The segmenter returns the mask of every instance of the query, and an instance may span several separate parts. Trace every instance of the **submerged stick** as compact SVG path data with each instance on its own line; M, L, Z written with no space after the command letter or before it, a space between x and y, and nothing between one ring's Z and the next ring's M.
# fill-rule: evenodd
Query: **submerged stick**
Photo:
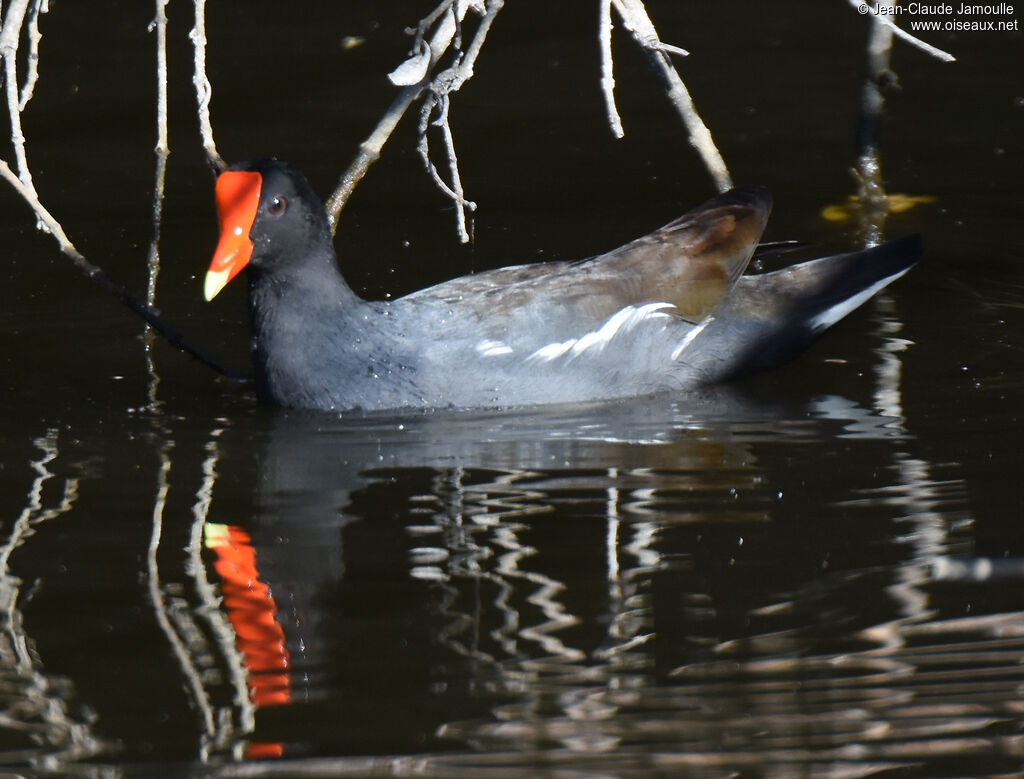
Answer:
M857 163L855 171L860 207L858 214L863 245L867 247L878 245L881 241L887 212L887 199L881 169L881 158L877 143L877 128L885 109L884 88L896 79L890 68L893 37L893 27L885 25L878 21L885 15L877 15L872 23L866 53L867 64L866 73L861 95L861 102L857 133ZM894 0L878 0L878 5L892 7Z
M942 61L954 61L955 57L909 35L891 22L897 0L875 0L873 8L862 4L855 4L861 14L870 13L872 19L866 53L866 72L862 89L857 131L857 162L853 172L857 185L857 205L858 230L863 246L877 246L882 240L885 222L892 206L890 199L886 192L882 171L882 161L878 141L878 128L885 110L885 92L899 82L891 67L892 50L895 38L904 40Z

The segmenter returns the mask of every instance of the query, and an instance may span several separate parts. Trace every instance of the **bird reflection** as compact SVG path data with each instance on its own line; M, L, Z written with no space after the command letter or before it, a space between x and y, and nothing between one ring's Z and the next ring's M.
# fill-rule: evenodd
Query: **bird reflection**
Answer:
M247 533L239 527L206 522L204 526L205 547L215 554L213 566L221 580L222 604L236 637L236 646L242 655L251 702L258 708L283 705L291 701L290 653L286 647L283 629L277 618L277 608L267 584L260 579L255 550ZM246 745L245 755L249 758L280 757L283 753L282 743L251 742Z
M317 770L353 773L356 753L399 770L400 755L414 755L437 776L473 776L499 758L504 776L534 776L538 762L588 771L758 770L762 776L825 775L838 760L852 777L983 746L1000 770L1020 746L993 726L1015 728L1020 644L1019 611L963 617L942 603L942 586L981 587L985 576L1014 576L1015 561L971 563L963 482L910 454L891 395L884 411L827 393L796 408L724 394L683 407L662 401L545 412L410 417L267 415L256 432L218 423L202 445L202 476L193 484L172 467L186 442L161 437L142 613L162 627L163 650L147 658L147 676L171 681L153 690L182 697L194 728L178 729L201 763L274 758L282 775L301 775L305 755L324 756ZM55 432L39 440L26 510L11 526L3 560L27 553L28 570L55 556L36 528L76 511L80 484L75 478L54 479L60 450ZM0 669L31 695L55 685L35 660L20 614L29 597L6 567L0 591L12 593L0 650ZM52 750L101 748L67 708L48 710ZM859 451L823 477L815 459L838 441ZM140 754L150 730L141 722L129 748ZM73 598L57 598L62 608L82 608Z

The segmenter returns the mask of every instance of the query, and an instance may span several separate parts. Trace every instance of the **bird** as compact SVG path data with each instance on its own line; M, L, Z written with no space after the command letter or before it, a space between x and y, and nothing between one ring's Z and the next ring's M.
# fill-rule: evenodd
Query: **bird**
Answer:
M273 406L330 411L393 409L481 409L589 402L668 393L683 394L777 365L795 355L824 331L908 271L922 255L921 236L912 235L866 249L809 260L768 272L750 272L773 202L767 188L738 187L719 194L657 230L603 254L584 260L522 264L462 276L388 301L361 299L341 275L325 208L302 173L281 160L267 159L234 164L220 174L215 185L220 237L204 281L204 296L209 302L243 268L247 270L254 379L258 400Z

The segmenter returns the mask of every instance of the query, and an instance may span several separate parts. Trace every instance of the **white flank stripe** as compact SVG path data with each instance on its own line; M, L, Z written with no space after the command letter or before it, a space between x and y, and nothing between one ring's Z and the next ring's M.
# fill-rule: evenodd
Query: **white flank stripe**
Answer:
M689 331L673 352L671 356L671 360L676 361L684 351L707 325L715 319L712 317L707 317L704 321L694 327Z
M476 350L483 356L498 356L512 353L513 349L506 344L498 341L488 340L483 340L476 344Z
M570 350L576 342L576 339L571 339L565 342L549 344L537 350L526 358L529 361L550 361L556 359Z
M809 320L808 325L813 332L819 332L831 326L860 306L886 286L904 275L909 269L909 267L889 277L883 279L854 295L836 304Z
M569 359L573 359L588 350L601 351L619 334L629 332L646 319L665 318L672 316L664 311L675 307L671 304L664 302L647 303L639 307L627 306L613 314L599 328L574 339L548 344L538 349L527 357L527 361L551 361L569 353Z

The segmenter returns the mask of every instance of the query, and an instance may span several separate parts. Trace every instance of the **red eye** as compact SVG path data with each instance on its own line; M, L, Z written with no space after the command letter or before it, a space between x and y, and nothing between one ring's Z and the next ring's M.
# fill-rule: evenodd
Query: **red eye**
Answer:
M276 196L270 200L267 209L268 213L273 216L279 216L285 213L287 209L287 201L284 197Z

